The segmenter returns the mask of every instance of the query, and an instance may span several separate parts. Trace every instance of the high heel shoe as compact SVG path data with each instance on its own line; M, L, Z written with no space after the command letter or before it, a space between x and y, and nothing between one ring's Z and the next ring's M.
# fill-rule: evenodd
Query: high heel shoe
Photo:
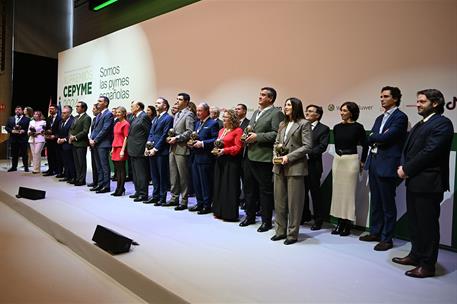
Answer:
M341 232L340 231L340 236L349 236L351 231L352 226L352 222L349 220L344 220L345 223L343 228Z
M343 223L341 219L338 219L337 225L335 227L331 233L331 234L335 235L339 235L341 232L343 228Z
M125 189L121 189L121 190L116 189L115 192L111 193L111 196L123 196L125 193Z

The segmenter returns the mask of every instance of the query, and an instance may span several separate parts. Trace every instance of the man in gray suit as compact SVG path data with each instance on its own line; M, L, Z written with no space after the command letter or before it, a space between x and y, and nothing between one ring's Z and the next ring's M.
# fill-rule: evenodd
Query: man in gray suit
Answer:
M261 89L259 97L259 109L254 112L250 121L253 130L246 139L247 149L247 160L245 164L245 171L246 211L246 217L240 224L242 227L250 225L255 223L256 209L256 202L259 200L262 214L262 225L258 228L257 232L264 232L272 229L273 195L272 163L273 151L273 144L276 138L280 122L284 120L284 114L277 108L273 106L277 95L275 89L269 87L265 87Z
M176 114L174 118L173 127L175 134L168 139L168 143L170 144L170 154L169 158L170 166L170 170L171 192L172 196L170 201L163 206L176 206L174 210L178 211L187 209L188 201L188 182L190 181L189 172L189 164L188 166L190 152L187 143L194 128L194 115L188 108L190 97L187 93L179 93L177 99L178 112ZM179 204L179 197L181 194L181 201Z
M127 140L127 150L132 166L133 181L135 189L135 193L129 196L136 202L147 201L148 199L148 162L144 152L151 125L151 122L144 111L144 104L141 102L133 102L131 105L131 111L133 115L133 119L129 129L129 132Z

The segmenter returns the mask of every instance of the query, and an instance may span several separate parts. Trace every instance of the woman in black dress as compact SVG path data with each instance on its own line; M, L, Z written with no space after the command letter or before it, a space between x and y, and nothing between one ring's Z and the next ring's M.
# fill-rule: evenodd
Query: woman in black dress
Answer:
M240 172L241 168L240 159L242 148L241 136L243 131L239 127L239 121L234 110L226 110L223 115L223 127L219 132L218 139L223 142L223 148L217 149L217 157L215 165L213 211L215 217L221 219L229 221L237 221L239 217L239 212L238 199L240 192Z

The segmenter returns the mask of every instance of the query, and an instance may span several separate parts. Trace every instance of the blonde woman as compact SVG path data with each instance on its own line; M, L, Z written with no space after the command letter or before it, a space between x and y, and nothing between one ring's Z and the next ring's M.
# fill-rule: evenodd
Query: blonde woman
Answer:
M40 173L41 161L41 153L43 148L45 144L44 131L46 127L46 121L42 119L42 113L39 111L35 111L33 116L33 120L31 120L29 125L28 132L29 138L28 143L29 141L30 148L32 155L32 162L33 166L32 173L35 174Z

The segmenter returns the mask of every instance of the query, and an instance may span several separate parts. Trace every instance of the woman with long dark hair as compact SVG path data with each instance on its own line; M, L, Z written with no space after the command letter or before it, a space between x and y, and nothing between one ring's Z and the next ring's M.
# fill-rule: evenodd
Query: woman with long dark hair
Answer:
M283 244L288 245L295 243L298 239L299 229L301 217L303 210L305 194L304 183L305 177L308 173L306 154L310 152L312 147L311 130L311 123L304 118L303 107L300 99L292 97L286 100L284 107L285 120L280 124L274 147L273 155L274 191L275 221L276 233L270 240L276 241L286 239Z
M333 159L332 172L333 187L332 188L332 198L330 214L337 218L338 222L332 233L342 236L349 236L352 225L352 221L355 221L355 200L358 176L362 169L367 156L368 148L367 139L364 126L357 122L360 111L356 103L348 101L343 103L340 108L340 114L342 122L334 126L333 133L334 133L335 149L336 154ZM360 160L359 159L357 148L358 145L362 146L362 154Z

